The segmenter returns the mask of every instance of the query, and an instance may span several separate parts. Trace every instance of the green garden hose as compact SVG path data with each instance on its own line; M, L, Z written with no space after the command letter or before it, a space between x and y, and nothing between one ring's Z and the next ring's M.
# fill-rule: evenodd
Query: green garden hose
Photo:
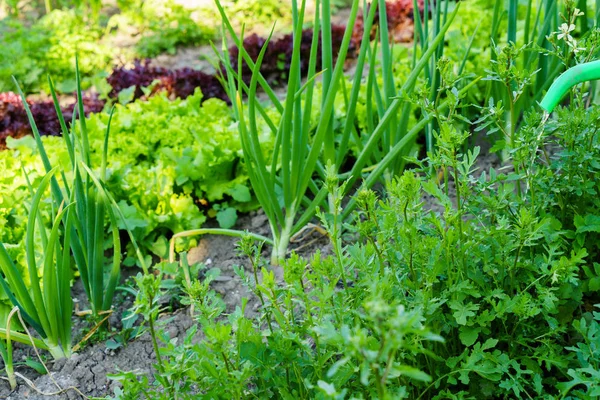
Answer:
M569 69L559 76L553 83L545 96L540 103L541 108L545 110L547 113L551 113L567 92L575 85L587 81L596 80L600 79L600 60L577 65Z

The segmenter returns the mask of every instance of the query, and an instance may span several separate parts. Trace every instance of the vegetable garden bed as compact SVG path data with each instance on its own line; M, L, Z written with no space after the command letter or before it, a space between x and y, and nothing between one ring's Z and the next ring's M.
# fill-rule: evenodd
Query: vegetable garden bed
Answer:
M600 207L597 175L600 171L600 110L595 83L600 42L599 4L583 1L408 1L291 1L288 8L266 1L215 1L215 7L187 8L179 2L46 0L0 3L0 121L0 398L225 399L259 398L304 399L590 399L600 397ZM197 45L211 53L211 68L193 69L187 62ZM273 19L282 22L275 31L268 28Z

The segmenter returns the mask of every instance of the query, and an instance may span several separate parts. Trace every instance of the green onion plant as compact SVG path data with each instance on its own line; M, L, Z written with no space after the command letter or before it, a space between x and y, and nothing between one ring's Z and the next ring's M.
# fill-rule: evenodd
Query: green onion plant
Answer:
M0 242L0 285L13 304L19 308L24 320L36 330L42 338L41 342L37 343L38 347L48 350L55 359L71 356L71 319L73 300L70 294L70 284L72 276L72 262L70 252L71 233L75 215L69 211L74 205L70 198L68 204L62 203L57 209L53 209L51 214L53 222L48 236L44 230L43 225L37 225L43 229L39 233L44 243L41 257L36 257L36 226L40 212L40 206L51 180L57 172L56 167L44 176L33 198L27 224L26 236L27 286L20 270L10 257L4 245ZM10 332L10 338L29 345L30 337L16 332ZM6 340L9 332L5 329L0 329L0 337ZM61 227L65 229L61 236ZM41 270L41 280L38 274Z
M51 79L49 83L62 130L63 137L69 153L73 178L69 182L64 171L61 171L63 187L60 186L55 176L51 176L51 191L54 204L58 206L66 199L70 198L76 203L71 212L73 221L68 232L72 239L69 244L93 314L97 316L103 311L109 310L112 304L112 298L119 278L121 253L115 213L102 192L95 184L91 176L83 166L91 166L89 143L85 123L82 97L79 72L77 72L78 105L73 119L75 123L75 115L80 114L78 131L74 129L68 130L57 99ZM113 227L113 261L107 281L105 277L104 234L107 213ZM19 88L45 169L49 172L52 167L23 93ZM109 128L107 128L101 175L104 179L106 172L106 156Z
M14 372L14 368L13 357L11 349L10 350L9 340L3 341L5 340L0 340L0 357L4 364L4 369L7 375L11 389L14 390L17 386L15 377ZM10 331L10 328L7 330Z
M65 170L60 171L60 183L56 176L58 172L48 175L53 205L57 210L66 202L74 205L65 210L66 214L62 220L63 228L57 232L70 240L66 243L70 249L90 304L92 314L96 317L110 310L115 290L119 281L121 258L121 245L117 223L118 218L124 219L114 200L103 184L106 176L108 142L110 130L110 119L106 130L99 177L96 176L92 168L89 143L85 121L81 82L78 65L76 67L77 95L78 99L70 130L68 129L60 108L52 80L48 78L49 85L62 131L62 136L69 153L71 178L67 178ZM42 140L22 90L15 81L25 107L43 164L47 174L54 170L47 154ZM112 249L112 261L109 268L105 268L105 228L108 220L112 234ZM130 237L142 266L147 273L145 265L135 241L129 231ZM66 294L70 290L68 285L63 288Z
M24 321L39 333L41 340L8 328L0 329L0 339L7 340L8 347L0 343L0 354L5 361L8 373L12 362L10 340L33 345L49 352L56 359L70 356L73 350L71 339L71 321L73 305L70 286L73 275L72 267L74 262L78 270L94 316L98 317L111 309L113 296L120 277L121 250L117 219L125 220L116 203L103 184L106 177L107 155L110 121L106 131L99 178L92 169L89 144L86 130L79 69L76 68L78 102L69 131L60 109L52 81L48 78L54 103L70 158L70 170L66 171L58 166L52 166L22 90L15 81L25 107L46 173L35 191L24 170L32 195L26 233L26 279L22 275L21 270L11 258L3 243L0 243L0 287L19 311ZM106 219L111 224L113 261L109 268L105 268L105 233ZM52 223L46 223L41 207L45 201L49 189L51 199L49 215ZM135 240L127 229L144 272L148 272ZM76 127L78 113L80 122Z
M398 90L391 74L392 68L385 18L380 18L382 45L382 70L384 74L384 89L378 92L381 98L377 110L371 108L367 120L376 121L364 144L356 131L355 124L356 105L361 86L365 85L363 74L367 61L374 72L378 43L371 44L370 35L377 7L385 8L383 0L369 8L363 5L364 29L358 53L355 72L348 90L344 76L344 68L352 33L360 8L359 0L353 1L346 29L337 58L334 64L331 44L330 5L328 0L317 0L307 78L303 81L300 74L300 46L306 6L306 1L292 1L294 43L285 99L279 100L260 72L260 66L266 51L268 39L255 61L243 48L243 35L236 34L219 0L215 0L222 17L225 33L229 34L239 50L237 70L230 65L225 38L220 58L226 69L226 88L232 101L234 113L239 122L238 126L246 165L253 189L270 222L273 239L272 263L278 264L284 259L291 238L311 220L318 208L330 209L332 205L324 185L326 165L333 165L340 178L348 182L344 195L348 195L357 181L364 178L364 185L371 186L386 173L394 173L394 164L411 146L433 116L427 116L409 130L407 113L411 111L407 99L414 91L418 78L443 43L444 36L459 8L458 2L452 13L444 14L445 23L440 25L435 36L424 38L429 43L415 62L412 72ZM263 118L276 139L272 155L265 154L259 139L257 118ZM334 102L338 96L345 96L346 117L342 125L340 136L336 136L333 127ZM280 118L276 122L268 116L265 105L259 102L257 94L259 88L263 90ZM250 84L243 81L241 71L243 61L253 70ZM314 101L321 103L318 115L312 113ZM344 216L349 215L354 205L353 201L344 210ZM348 172L340 170L350 159L352 165ZM319 56L324 70L319 71L315 67ZM351 145L359 149L355 157L350 154ZM320 99L316 90L318 82L322 87ZM372 75L367 81L373 86L376 80ZM318 52L319 36L322 42L320 55ZM244 94L248 99L246 105L242 100Z

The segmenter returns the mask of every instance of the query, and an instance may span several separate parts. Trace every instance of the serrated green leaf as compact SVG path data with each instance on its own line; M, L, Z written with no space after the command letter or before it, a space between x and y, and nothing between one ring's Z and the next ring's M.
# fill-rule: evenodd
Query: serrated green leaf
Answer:
M476 341L481 330L482 329L478 327L474 327L462 326L460 329L459 337L461 341L465 346L469 346L473 345Z
M473 317L477 314L473 311L479 310L479 305L471 302L467 304L463 304L462 302L454 300L449 303L450 308L454 311L453 315L459 325L466 325L468 318Z
M596 215L587 215L583 217L577 214L574 219L574 223L577 229L577 233L592 232L600 232L600 216Z

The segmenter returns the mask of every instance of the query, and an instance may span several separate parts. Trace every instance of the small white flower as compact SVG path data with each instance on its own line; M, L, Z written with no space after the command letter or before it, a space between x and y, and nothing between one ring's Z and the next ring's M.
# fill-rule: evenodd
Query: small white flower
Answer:
M576 27L574 24L570 24L564 23L559 28L561 33L558 34L557 38L560 40L564 38L568 42L573 40L572 35L571 37L570 32L574 31Z
M575 17L582 16L584 15L584 11L583 13L580 9L576 8L574 10L574 15Z
M582 47L577 47L577 41L574 39L572 39L567 41L567 45L572 48L573 53L576 54L586 49Z

